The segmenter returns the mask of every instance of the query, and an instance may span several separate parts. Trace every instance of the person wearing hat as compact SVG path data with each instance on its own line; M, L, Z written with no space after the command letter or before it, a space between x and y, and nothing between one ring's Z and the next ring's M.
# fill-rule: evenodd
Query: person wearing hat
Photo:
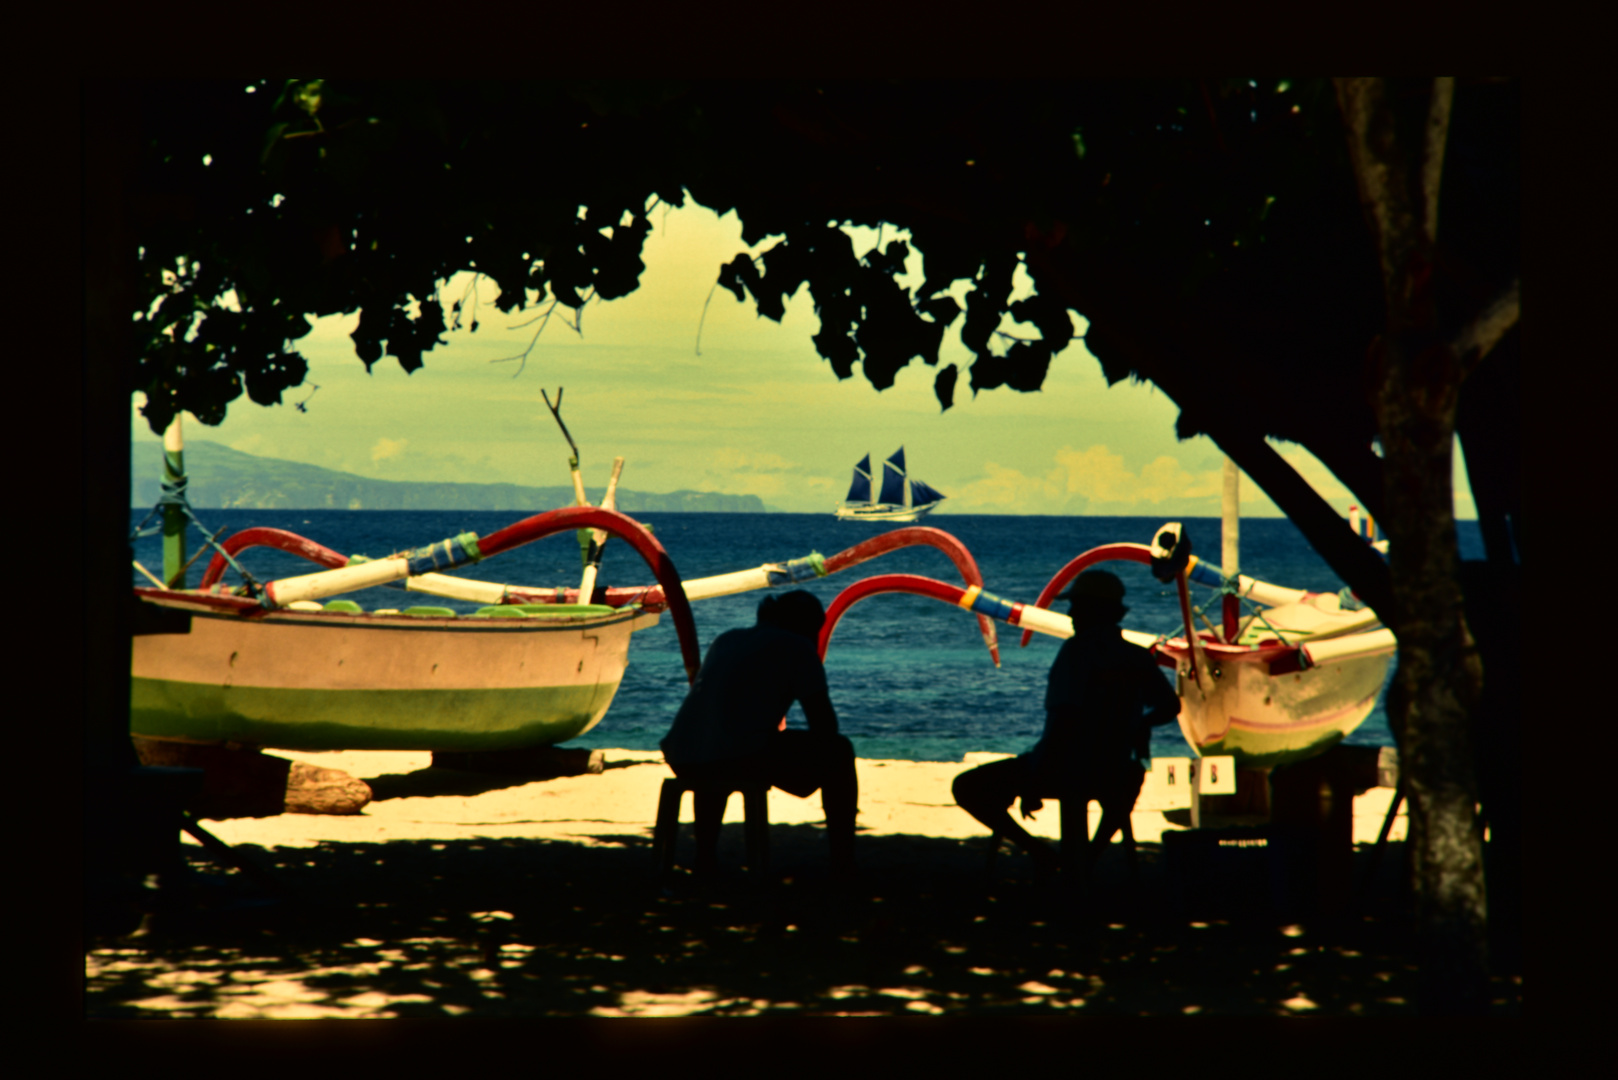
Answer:
M1086 869L1128 819L1143 782L1151 728L1176 720L1180 700L1147 650L1124 640L1117 625L1129 608L1123 606L1124 586L1117 576L1099 569L1081 573L1058 599L1068 599L1075 635L1063 643L1051 668L1045 701L1046 721L1042 737L1030 751L1018 757L990 763L959 775L952 785L957 804L992 831L1009 837L1038 860L1042 873L1051 873L1060 863L1051 847L1026 831L1008 812L1012 802L1020 798L1023 817L1032 817L1046 797L1077 801L1079 807L1093 798L1101 803L1103 817L1080 868ZM1081 810L1076 820L1088 821Z
M834 877L849 878L854 874L853 844L858 795L854 750L850 740L841 735L816 644L825 616L821 602L812 594L802 589L762 599L754 626L725 631L713 641L660 749L678 778L702 784L761 780L803 799L821 790ZM716 867L718 817L698 813L697 872L705 874ZM794 701L801 703L809 730L786 729L783 717Z

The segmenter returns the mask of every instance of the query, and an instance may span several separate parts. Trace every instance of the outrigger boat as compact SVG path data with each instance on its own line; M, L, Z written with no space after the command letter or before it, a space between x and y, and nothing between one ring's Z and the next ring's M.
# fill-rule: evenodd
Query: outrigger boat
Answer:
M248 528L221 542L197 589L184 588L183 537L188 518L178 421L165 436L165 580L142 569L157 587L134 589L139 605L132 660L131 733L148 739L309 751L348 749L470 752L527 749L565 742L591 729L605 714L624 676L631 635L656 625L665 610L673 617L688 678L694 678L700 661L690 602L788 584L836 573L906 545L930 545L946 553L968 585L982 587L982 575L964 544L935 528L904 528L873 538L828 558L817 554L683 583L669 555L646 527L613 509L622 459L617 459L602 507L586 504L576 448L570 462L578 503L523 519L485 538L470 532L378 560L347 556L284 529ZM553 534L588 529L585 571L579 589L534 588L473 580L446 573ZM647 563L656 584L632 588L600 588L594 583L607 536L620 537ZM368 611L352 600L323 600L375 586L402 585L405 589L485 605L468 616L442 606L377 607ZM259 584L235 560L256 546L293 553L325 569ZM993 622L980 615L980 630L996 666L1000 661ZM228 568L242 575L242 585L228 589L221 580Z
M131 729L137 736L186 742L233 743L291 750L365 749L479 751L528 748L564 742L590 730L605 714L625 673L631 634L656 625L665 610L674 620L688 677L694 677L700 660L690 602L834 574L906 545L931 545L949 556L969 586L982 587L982 577L968 549L948 533L929 528L896 529L827 558L819 554L683 583L665 549L641 524L612 510L571 506L532 516L484 538L471 533L382 559L356 561L289 531L265 528L246 529L223 542L198 589L135 588L141 604L177 616L168 632L139 633L133 651ZM549 589L475 581L442 572L548 536L581 528L600 529L627 542L649 566L658 584L636 588ZM331 569L229 590L219 580L236 555L258 546L275 547ZM352 599L320 604L322 598L401 581L410 590L487 604L468 616L434 605L364 610ZM992 622L980 616L985 642L998 665L998 646Z
M1238 767L1267 768L1317 755L1356 729L1374 708L1397 644L1392 632L1380 626L1373 611L1345 608L1340 596L1287 589L1239 575L1231 582L1238 596L1255 604L1255 613L1223 628L1174 638L1125 629L1124 638L1152 651L1159 664L1176 670L1182 734L1199 756L1230 755ZM1024 629L1024 645L1034 631L1063 639L1073 635L1071 619L1046 607L1078 573L1107 561L1124 560L1162 567L1173 564L1176 548L1185 557L1173 577L1181 589L1187 624L1191 621L1187 581L1224 590L1228 579L1216 568L1189 556L1189 543L1175 524L1162 529L1153 544L1119 543L1091 549L1071 561L1050 582L1033 605L1008 601L974 586L961 587L917 575L883 574L850 585L831 604L819 643L823 657L839 619L858 601L880 593L903 592L926 596Z
M1084 551L1056 573L1032 605L1003 600L972 584L964 588L912 574L879 575L850 585L830 605L819 643L823 659L838 621L854 603L881 593L906 592L930 597L1023 628L1022 645L1036 632L1067 639L1073 635L1071 619L1047 608L1078 573L1116 559L1147 564L1159 580L1177 586L1184 632L1179 638L1123 629L1124 638L1151 651L1160 665L1174 669L1182 705L1178 720L1183 736L1199 757L1230 755L1238 768L1268 769L1318 755L1353 732L1374 709L1398 644L1394 634L1347 592L1324 594L1272 585L1237 573L1234 466L1227 466L1224 559L1231 572L1197 559L1179 522L1159 528L1150 544L1116 543ZM1196 631L1189 589L1192 583L1220 591L1223 625ZM1363 538L1385 555L1387 541L1377 541L1368 519ZM1350 522L1359 533L1357 507Z

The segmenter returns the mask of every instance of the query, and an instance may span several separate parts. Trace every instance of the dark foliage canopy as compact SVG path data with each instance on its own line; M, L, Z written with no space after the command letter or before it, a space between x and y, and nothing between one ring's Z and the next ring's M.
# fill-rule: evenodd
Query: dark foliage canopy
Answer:
M146 392L145 418L158 431L182 408L213 424L243 391L257 404L275 403L307 373L296 346L312 315L360 312L355 353L368 367L389 354L409 372L451 331L476 332L476 304L440 298L440 283L467 269L494 280L500 310L622 297L639 284L642 243L659 206L695 202L740 217L746 242L766 249L717 269L720 284L779 320L787 298L807 287L821 323L813 343L840 379L860 370L880 390L914 359L938 368L934 388L944 409L955 403L961 372L938 360L943 334L956 331L973 354L967 388L1036 391L1071 336L1070 309L1089 320L1086 342L1109 380L1150 379L1182 406L1177 432L1232 443L1231 426L1305 445L1376 513L1383 499L1365 351L1385 321L1384 289L1330 82L1321 79L1267 79L1031 82L511 83L268 81L147 86L142 101L139 349L131 389ZM1461 82L1451 124L1435 289L1442 311L1458 326L1519 273L1518 83L1507 80ZM841 223L901 229L907 236L858 253ZM921 254L925 282L912 292L895 281L912 247ZM1020 262L1036 285L1034 295L1012 302L1013 275ZM1005 314L1029 328L1012 336L997 332ZM964 310L946 290L969 281Z

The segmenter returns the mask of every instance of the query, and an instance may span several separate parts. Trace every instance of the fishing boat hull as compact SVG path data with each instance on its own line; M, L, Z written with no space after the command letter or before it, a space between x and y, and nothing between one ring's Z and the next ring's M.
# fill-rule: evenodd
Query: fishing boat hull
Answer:
M1211 689L1205 694L1192 678L1188 659L1182 658L1177 665L1177 685L1182 701L1179 724L1185 739L1200 756L1231 755L1239 767L1268 768L1287 764L1317 755L1351 734L1375 708L1393 657L1383 655L1339 662L1317 668L1276 675L1262 662L1225 663L1217 678L1205 678Z
M1396 647L1391 635L1378 629L1371 613L1343 609L1337 595L1304 593L1298 601L1273 606L1248 621L1233 650L1205 642L1209 673L1200 683L1192 677L1192 657L1182 643L1161 650L1174 659L1182 705L1180 724L1185 739L1201 755L1231 755L1241 767L1260 768L1279 766L1314 756L1347 737L1370 715L1383 688ZM1302 645L1311 657L1308 666L1298 667L1296 661L1273 665L1262 657L1279 644ZM1334 650L1347 658L1327 659Z
M308 751L351 749L438 751L486 751L553 745L589 731L606 712L626 671L630 634L656 624L658 615L633 609L593 615L518 618L420 617L398 614L278 611L250 617L209 608L171 593L141 601L189 618L189 633L143 633L134 638L131 687L131 734L147 738Z

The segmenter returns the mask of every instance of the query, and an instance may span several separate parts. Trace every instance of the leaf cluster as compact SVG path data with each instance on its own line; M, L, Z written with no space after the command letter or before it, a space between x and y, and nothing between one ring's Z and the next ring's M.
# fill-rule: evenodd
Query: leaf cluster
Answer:
M1240 401L1272 435L1307 440L1298 402L1330 402L1347 411L1339 429L1364 446L1375 427L1359 383L1362 351L1381 320L1381 293L1330 88L1323 80L1270 79L1023 82L521 83L282 81L142 86L141 344L134 380L155 430L182 408L213 424L244 388L255 403L274 403L306 373L293 344L309 329L305 314L360 313L354 348L367 367L389 354L410 372L472 311L453 301L448 325L438 284L467 269L494 280L503 313L548 301L578 311L588 299L624 296L638 285L650 212L689 198L720 213L737 211L749 246L769 246L718 268L719 283L775 320L806 286L821 324L813 343L841 379L859 366L871 385L883 390L913 358L938 368L943 335L955 326L972 355L970 389L1037 390L1072 336L1070 310L1091 320L1086 343L1110 380L1151 378L1185 406L1180 434L1196 434L1209 411ZM1498 108L1473 110L1464 99L1456 111L1463 243L1452 258L1482 291L1509 266L1489 225L1515 197L1514 164L1500 155ZM856 253L845 224L900 229L908 238ZM960 372L943 364L934 391L949 409ZM920 254L923 283L909 290L898 280L911 254ZM1019 264L1034 282L1034 295L1011 300ZM1202 337L1224 343L1208 363L1197 355ZM1108 318L1133 304L1153 317ZM1001 334L1007 316L1032 332Z

